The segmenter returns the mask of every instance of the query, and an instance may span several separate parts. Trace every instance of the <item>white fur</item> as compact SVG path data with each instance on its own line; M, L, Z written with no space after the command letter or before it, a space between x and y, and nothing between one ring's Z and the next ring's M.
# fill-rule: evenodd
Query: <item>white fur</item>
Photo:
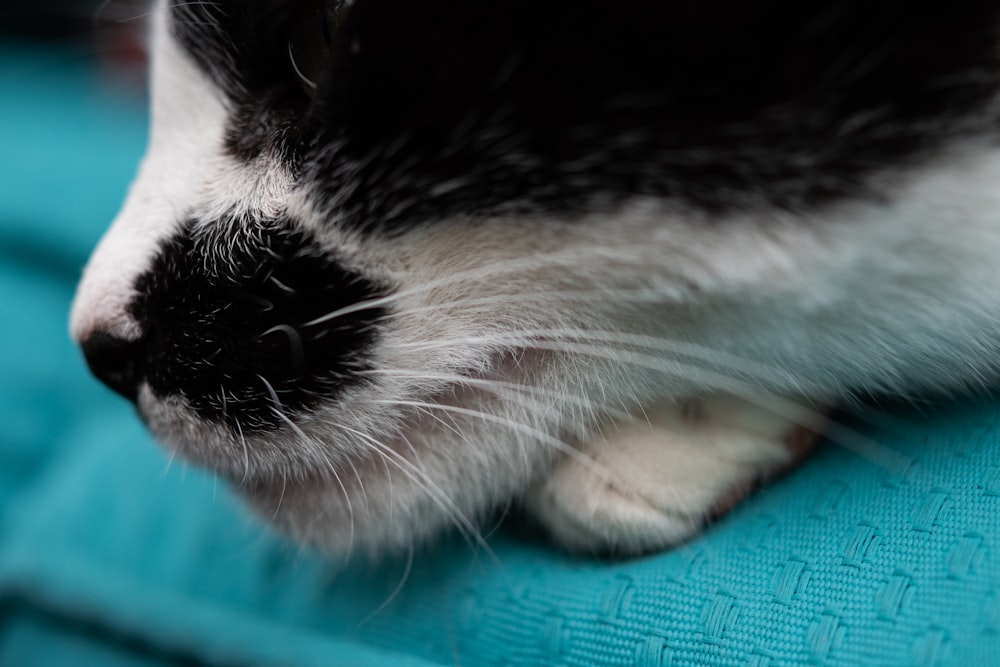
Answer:
M868 391L906 392L966 387L996 376L1000 314L997 262L1000 250L1000 152L995 145L957 145L929 165L879 183L884 200L843 203L819 213L755 211L709 223L655 200L636 200L616 213L587 216L570 222L527 219L435 221L397 238L361 237L338 228L335 213L292 184L282 165L266 156L245 167L224 156L221 146L227 110L218 92L165 33L161 9L154 42L153 129L148 152L127 202L91 259L74 305L71 330L78 340L99 329L134 338L138 326L125 312L135 278L188 216L211 220L237 209L259 219L284 211L357 270L400 288L387 301L393 312L376 353L375 381L275 434L234 434L198 420L180 399L160 400L144 389L138 401L154 432L172 449L233 479L259 511L300 539L336 551L404 546L453 523L473 538L481 513L532 490L532 509L565 541L579 547L614 544L637 549L684 538L729 487L787 460L780 440L801 414L781 416L769 437L753 437L753 427L732 428L722 416L714 428L692 432L661 427L642 437L645 411L671 415L672 405L693 396L736 396L756 419L775 415L774 395L819 405ZM658 516L631 501L652 497ZM718 454L739 446L740 457ZM633 493L604 493L631 485Z
M163 10L154 13L151 46L157 57L153 60L152 80L151 130L147 151L124 206L94 252L86 268L71 315L71 333L79 341L98 328L127 339L138 337L138 325L125 314L135 278L148 268L159 247L190 217L216 220L227 214L251 211L264 218L279 212L290 185L289 175L276 161L244 168L225 156L222 146L227 110L221 95L169 35Z
M785 440L802 421L816 423L817 414L795 405L788 415L788 405L779 400L774 406L750 403L730 397L714 397L704 401L651 406L645 409L641 420L610 422L588 446L589 459L565 457L530 489L526 502L563 543L582 550L601 545L626 553L648 551L686 540L703 525L707 511L719 509L720 503L732 504L749 492L752 484L791 464L798 454Z

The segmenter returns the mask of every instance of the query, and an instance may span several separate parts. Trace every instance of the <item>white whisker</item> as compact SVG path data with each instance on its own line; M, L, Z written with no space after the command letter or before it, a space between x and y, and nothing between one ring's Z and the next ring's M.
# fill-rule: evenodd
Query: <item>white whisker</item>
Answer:
M316 90L318 87L317 83L308 78L300 69L295 59L291 42L289 42L287 49L289 60L297 77L312 90Z
M285 496L287 484L287 471L283 468L281 473L282 475L282 485L278 501L272 516L272 520L277 518L279 513Z
M830 423L827 415L798 404L763 387L751 384L741 379L723 375L712 369L687 362L668 359L638 351L577 342L551 341L517 335L478 336L477 342L484 345L507 346L522 346L528 348L596 358L655 371L674 378L696 383L705 389L715 392L721 391L738 397L765 410L818 432L824 432L831 441L885 469L898 470L909 465L910 459L846 426ZM411 349L431 350L456 344L469 344L469 337L449 340L437 340L432 343L400 344ZM660 339L639 336L632 339L636 342L655 342ZM700 354L704 351L695 346L690 349ZM662 351L669 351L665 345Z
M550 446L559 451L575 459L590 469L603 480L611 481L604 468L577 449L545 432L527 425L503 417L472 409L427 402L406 400L377 400L372 403L379 404L405 406L430 410L439 410L474 418L501 425L511 430L519 432Z
M305 348L301 336L297 330L292 325L281 324L273 327L260 334L259 339L277 332L284 333L288 340L293 368L300 369L305 368Z
M414 547L411 545L408 550L407 559L405 563L404 570L399 581L386 599L374 610L356 625L357 629L361 627L385 609L400 593L408 580L411 572L414 559Z
M590 254L607 253L606 249L594 248L583 257L580 250L543 253L517 259L508 259L491 264L454 272L441 278L427 281L418 286L400 290L389 295L361 301L336 310L307 322L303 326L315 326L356 312L389 306L400 300L419 295L456 284L497 278L506 275L516 275L533 269L559 267L569 269L577 268L590 259ZM648 247L638 246L632 249L648 253ZM625 248L617 248L616 252L623 252Z
M608 330L559 327L539 327L526 329L519 329L503 334L494 334L433 341L432 343L416 342L397 344L402 349L426 350L458 344L465 345L482 345L507 348L536 348L540 345L548 345L547 349L554 349L552 345L563 342L589 344L597 343L618 344L625 350L636 348L664 352L709 362L771 384L796 387L802 383L787 369L773 367L729 353L716 350L688 341L677 341L644 334L634 334Z
M242 484L246 484L249 478L250 472L249 450L245 436L241 425L238 419L234 419L234 423L237 429L242 447L244 462L244 475L242 480Z
M470 519L466 517L443 490L421 470L389 447L369 435L338 423L337 427L343 430L363 439L379 451L416 485L427 493L429 498L445 511L453 520L466 537L473 540L482 548L492 554L492 550L485 541Z
M286 415L276 407L272 407L274 414L287 424L311 451L318 452L341 490L348 508L349 522L349 531L348 552L352 551L355 537L355 520L353 506L348 492L335 466L320 446L319 446L310 438ZM309 527L313 525L323 516L322 512L308 523Z

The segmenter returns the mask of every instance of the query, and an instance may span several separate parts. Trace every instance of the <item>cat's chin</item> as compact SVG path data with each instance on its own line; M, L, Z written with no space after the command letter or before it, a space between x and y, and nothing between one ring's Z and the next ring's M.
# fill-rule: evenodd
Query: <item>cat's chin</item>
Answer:
M345 557L357 554L376 557L405 550L438 534L450 523L466 534L477 535L479 530L474 521L490 495L479 493L496 481L483 479L484 470L463 470L459 464L462 452L456 452L456 438L454 427L434 413L434 404L450 410L475 410L458 400L464 390L416 401L396 431L382 437L356 432L363 449L331 458L323 465L311 460L290 473L279 465L244 478L236 468L226 476L232 487L256 515L299 544L307 545L332 556Z
M150 431L167 451L225 480L257 515L300 543L309 544L330 554L389 553L427 539L450 522L466 533L476 533L473 521L501 496L519 493L528 483L527 474L539 466L525 464L523 472L505 479L502 463L504 449L517 446L519 431L507 432L507 439L498 438L511 397L530 395L532 375L541 368L543 355L536 353L504 353L478 369L455 374L436 374L440 379L434 390L404 398L367 399L366 420L348 421L348 415L334 409L304 416L273 430L251 431L202 420L182 397L156 397L146 386L139 392L138 409ZM532 455L511 449L510 455L521 461Z

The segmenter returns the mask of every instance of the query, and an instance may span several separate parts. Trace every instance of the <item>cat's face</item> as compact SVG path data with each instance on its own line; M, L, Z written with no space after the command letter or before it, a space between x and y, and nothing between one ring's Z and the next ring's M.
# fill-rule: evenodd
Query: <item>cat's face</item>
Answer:
M724 390L713 377L740 375L716 353L765 356L764 371L738 378L776 392L826 396L849 390L853 377L842 358L810 353L818 323L787 333L797 314L840 299L828 279L873 263L877 245L906 227L899 212L884 216L892 225L866 227L932 160L992 127L999 77L996 3L960 1L947 19L903 3L801 2L478 2L439 0L255 1L157 2L153 32L152 129L147 155L124 207L90 262L74 307L72 328L99 377L134 401L149 428L167 447L229 479L265 515L301 539L335 550L405 545L451 522L468 531L483 513L511 501L616 413L638 413L651 401Z

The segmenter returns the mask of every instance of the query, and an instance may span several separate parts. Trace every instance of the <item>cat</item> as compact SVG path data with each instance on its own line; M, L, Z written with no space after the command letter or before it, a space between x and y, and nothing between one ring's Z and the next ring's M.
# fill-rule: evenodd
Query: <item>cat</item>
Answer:
M126 201L87 265L71 314L71 330L95 376L134 403L142 420L167 449L224 477L261 517L300 542L334 554L401 550L453 527L480 542L480 522L493 511L517 502L567 549L631 555L667 548L690 538L761 482L805 457L831 406L873 393L905 394L981 387L997 377L1000 319L1000 3L963 0L947 3L768 0L569 2L561 0L159 0L152 17L151 128L148 149Z

